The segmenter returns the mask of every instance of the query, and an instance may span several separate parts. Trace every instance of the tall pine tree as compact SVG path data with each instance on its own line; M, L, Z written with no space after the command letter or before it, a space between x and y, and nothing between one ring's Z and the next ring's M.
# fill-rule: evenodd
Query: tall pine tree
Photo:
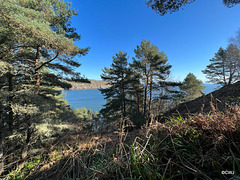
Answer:
M128 102L127 95L128 90L129 82L128 78L129 70L127 59L127 53L125 53L121 51L119 51L116 55L112 57L113 59L113 63L111 64L111 68L104 68L103 73L101 76L102 80L107 81L110 86L109 88L104 89L100 89L101 93L104 95L107 102L103 109L101 109L100 113L104 115L103 116L109 120L117 120L121 118L123 118L123 119L128 115L127 110L127 106Z
M168 59L165 53L163 52L159 52L159 50L157 46L153 45L150 41L144 40L143 39L140 46L139 46L134 50L135 54L135 58L133 58L133 62L132 66L134 69L135 73L139 74L140 78L140 80L144 88L144 97L143 112L144 116L149 117L145 115L147 115L147 111L148 111L148 115L151 111L151 107L153 96L153 91L158 90L159 88L159 82L161 81L165 81L169 75L170 73L170 69L172 66L167 63Z
M226 85L227 84L226 67L226 54L225 50L221 47L220 47L217 53L216 52L214 58L210 59L210 63L206 68L206 69L202 71L206 76L209 80L209 82Z
M75 68L80 66L77 57L87 54L89 48L80 48L75 45L74 41L80 40L80 35L77 34L75 28L71 27L70 19L78 13L71 9L71 4L62 0L0 0L0 80L0 118L2 127L1 132L1 142L7 136L12 134L17 135L21 134L24 138L18 139L16 146L24 148L20 151L23 151L27 147L31 137L31 127L34 122L42 122L48 120L54 120L58 121L59 116L65 114L61 111L68 111L67 104L63 103L59 95L60 91L55 89L56 86L64 88L68 88L72 87L65 80L76 81L81 81L80 73L76 72ZM0 151L0 165L2 158Z
M209 80L208 82L210 82L223 85L228 85L233 83L239 80L239 69L240 55L240 51L235 44L230 44L227 48L226 50L220 47L218 51L215 55L214 58L210 59L210 63L206 68L206 69L202 71L206 76Z

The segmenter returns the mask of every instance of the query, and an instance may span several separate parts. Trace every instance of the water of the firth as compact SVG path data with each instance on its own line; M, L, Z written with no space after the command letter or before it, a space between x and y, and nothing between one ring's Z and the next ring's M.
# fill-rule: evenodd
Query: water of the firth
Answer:
M94 111L99 111L106 102L98 89L86 89L84 90L74 90L64 91L62 92L67 94L66 95L65 99L67 99L72 108L79 108L84 107L88 109L90 108ZM205 88L205 93L207 94L215 90L219 87L219 85L213 84L204 84Z

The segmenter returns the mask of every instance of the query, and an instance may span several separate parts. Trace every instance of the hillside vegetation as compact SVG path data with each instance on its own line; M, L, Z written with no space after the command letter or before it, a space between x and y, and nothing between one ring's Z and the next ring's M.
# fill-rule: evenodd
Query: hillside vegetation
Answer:
M180 104L175 108L169 111L165 114L166 116L174 114L177 115L181 114L182 115L191 114L195 113L195 114L203 112L207 113L208 112L212 109L212 106L215 106L217 110L224 111L229 104L236 104L240 102L240 97L239 99L240 93L240 81L236 82L236 83L228 85L229 86L224 86L221 88L208 94L204 94L200 97L188 102Z
M69 89L104 89L110 87L107 83L108 82L95 80L90 80L90 83L73 82L69 82L72 86L73 87Z
M38 144L33 143L32 155L28 157L26 161L14 171L10 172L5 178L10 179L80 179L175 179L228 179L239 176L240 168L240 113L239 102L236 101L229 103L223 111L219 111L214 104L215 100L208 102L206 100L205 104L210 104L211 108L209 112L189 115L186 119L180 116L171 117L164 123L156 122L152 121L149 125L145 125L140 129L136 129L129 132L128 129L133 125L128 121L123 121L113 124L109 131L103 131L99 133L81 129L77 129L78 125L61 127L54 127L58 131L57 135L52 136ZM231 86L227 86L211 94L216 94L227 91L233 92L238 83ZM229 94L226 93L223 97L227 98ZM198 107L202 104L195 103Z

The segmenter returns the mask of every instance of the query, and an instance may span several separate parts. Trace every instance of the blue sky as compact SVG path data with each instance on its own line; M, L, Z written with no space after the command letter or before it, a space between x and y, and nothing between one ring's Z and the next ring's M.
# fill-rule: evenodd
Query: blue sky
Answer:
M209 61L221 46L225 48L228 44L229 38L234 35L240 27L240 5L230 8L225 7L222 3L222 0L196 0L196 2L184 7L184 9L174 13L161 16L147 7L144 0L123 0L119 1L113 0L70 0L73 8L78 10L79 15L72 18L72 26L77 28L77 30L82 36L82 40L76 43L80 47L85 47L89 46L91 49L87 55L78 60L83 64L78 70L89 79L94 79L101 80L100 76L104 67L109 67L112 62L112 57L120 50L128 53L130 63L134 55L134 49L140 44L143 39L150 40L152 44L158 46L159 50L165 52L168 57L169 64L173 66L171 70L172 73L171 78L174 80L183 80L189 72L194 73L200 80L206 81L205 75L201 72L209 63Z

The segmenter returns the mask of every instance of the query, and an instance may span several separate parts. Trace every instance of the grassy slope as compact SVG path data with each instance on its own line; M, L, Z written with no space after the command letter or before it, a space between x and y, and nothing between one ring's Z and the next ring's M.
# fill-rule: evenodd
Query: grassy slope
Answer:
M204 96L198 98L194 100L184 103L181 104L175 108L166 113L166 116L170 116L173 114L179 114L184 115L190 113L199 113L203 111L205 113L210 111L211 109L212 103L218 110L222 111L226 108L226 103L230 104L233 102L240 102L240 80L239 82L220 88L220 89L213 92Z
M36 149L40 149L39 153L31 155L22 167L10 173L8 178L17 179L74 179L78 178L83 179L183 179L230 179L234 175L222 175L222 171L228 170L235 172L235 176L240 176L240 110L238 106L228 106L228 109L223 113L217 109L213 102L207 114L203 113L185 118L179 117L171 118L164 124L157 122L151 124L147 127L130 132L124 132L124 128L112 130L111 132L105 132L99 133L80 130L65 130L56 137L37 145ZM227 97L234 94L236 98L239 91L237 84L213 93L213 95L217 95ZM195 105L200 107L195 100Z
M196 116L189 119L173 118L168 122L163 124L157 122L141 129L130 132L123 132L124 129L118 129L115 131L98 133L86 131L72 132L66 132L61 134L56 138L41 144L41 153L36 154L31 156L21 169L13 172L8 176L14 179L22 179L26 178L31 179L109 179L195 179L229 179L233 175L222 175L221 172L226 170L235 171L235 175L240 175L240 131L239 127L240 123L240 109L236 106L227 113L213 112L209 115Z

